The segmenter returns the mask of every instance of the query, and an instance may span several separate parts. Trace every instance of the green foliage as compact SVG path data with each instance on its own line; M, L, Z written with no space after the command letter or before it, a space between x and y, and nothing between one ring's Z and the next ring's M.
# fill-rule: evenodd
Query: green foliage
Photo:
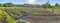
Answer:
M0 3L0 7L30 7L30 6L37 8L52 8L53 6L51 4L50 5L48 1L47 3L39 5L40 4L18 4L6 3L4 4ZM59 3L55 3L55 6L54 7L59 7ZM34 6L32 6L32 5L33 5Z
M8 3L4 4L4 7L12 7L14 5L11 3Z
M51 8L51 5L48 3L46 3L41 5L43 6L41 7L46 8Z
M2 7L4 5L0 3L0 7Z
M0 10L0 15L4 14L3 15L3 17L6 17L6 19L8 22L9 23L16 23L14 19L7 13L4 11Z
M55 3L55 7L58 7L60 5L57 3Z

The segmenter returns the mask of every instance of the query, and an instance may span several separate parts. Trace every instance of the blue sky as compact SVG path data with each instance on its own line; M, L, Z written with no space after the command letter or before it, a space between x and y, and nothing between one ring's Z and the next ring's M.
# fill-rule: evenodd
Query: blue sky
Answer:
M22 4L26 3L33 4L42 4L47 2L48 0L0 0L0 3L11 3L9 2L16 4ZM50 5L51 4L59 3L60 5L60 0L49 0L50 1Z

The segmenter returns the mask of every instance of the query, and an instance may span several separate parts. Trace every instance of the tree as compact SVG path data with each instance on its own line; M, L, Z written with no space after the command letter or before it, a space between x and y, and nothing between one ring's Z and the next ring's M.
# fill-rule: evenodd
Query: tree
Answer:
M46 8L50 8L52 6L48 3L45 4Z
M55 3L55 7L58 7L60 5L57 3Z
M4 4L4 7L12 7L14 5L11 3L8 3Z
M0 7L2 7L4 5L0 3Z
M48 1L48 2L44 4L43 5L44 8L51 8L51 6L49 2L49 0Z
M44 3L43 5L42 3L41 7L44 8L46 8Z
M42 4L41 7L46 8L51 8L51 5L48 3L44 3L46 4Z
M38 8L42 7L38 4L35 4L34 7Z

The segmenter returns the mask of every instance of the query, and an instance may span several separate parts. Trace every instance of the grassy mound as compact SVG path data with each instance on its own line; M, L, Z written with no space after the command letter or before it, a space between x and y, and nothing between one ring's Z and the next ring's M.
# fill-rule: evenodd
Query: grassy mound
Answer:
M14 19L7 13L4 11L0 10L0 14L2 17L2 14L5 18L6 16L6 20L9 22L7 23L16 23ZM1 17L0 16L0 18L1 18Z

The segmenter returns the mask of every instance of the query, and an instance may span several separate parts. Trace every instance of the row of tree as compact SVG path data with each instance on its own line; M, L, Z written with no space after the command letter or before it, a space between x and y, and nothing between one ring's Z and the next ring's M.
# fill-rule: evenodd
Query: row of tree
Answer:
M47 3L39 5L40 4L33 4L35 5L31 4L15 4L9 3L1 4L0 2L0 7L28 7L32 5L35 7L37 7L41 8L39 7L43 8L47 8L47 7L51 8L56 7L60 7L60 5L57 3L56 2L54 6L50 5L52 4Z

